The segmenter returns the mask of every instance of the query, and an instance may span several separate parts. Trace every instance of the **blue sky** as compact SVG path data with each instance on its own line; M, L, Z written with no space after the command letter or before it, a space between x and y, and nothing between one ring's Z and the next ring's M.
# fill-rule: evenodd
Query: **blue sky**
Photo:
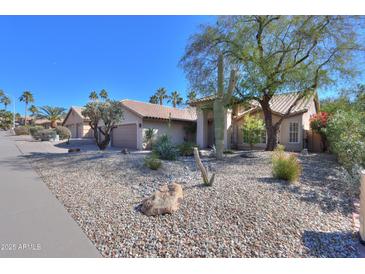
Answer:
M89 93L93 90L98 91L105 88L112 99L132 99L146 101L160 87L165 87L170 92L176 90L185 95L188 89L188 85L183 72L178 66L178 62L182 56L189 37L197 31L200 24L215 22L215 16L202 16L0 16L0 88L17 99L24 90L30 90L35 96L35 105L40 106L48 105L68 108L72 105L84 105L88 100ZM24 104L16 101L16 111L24 114ZM326 92L321 91L319 96L324 97L330 95L332 91Z
M83 105L87 102L90 91L95 90L99 91L104 88L108 91L111 98L118 99L126 98L147 101L157 88L164 87L170 92L176 90L185 95L188 85L183 72L178 66L178 62L183 53L189 36L197 31L200 23L214 22L215 17L201 16L95 16L0 16L0 47L1 59L0 74L0 89L18 98L24 90L29 89L35 96L35 105L41 106L45 105L60 106L67 108L71 105ZM24 113L24 104L17 102L17 112Z

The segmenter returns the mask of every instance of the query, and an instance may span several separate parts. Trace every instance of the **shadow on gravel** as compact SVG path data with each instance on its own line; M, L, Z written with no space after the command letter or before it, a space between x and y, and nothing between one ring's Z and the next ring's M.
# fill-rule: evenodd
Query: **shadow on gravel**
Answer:
M307 252L310 257L327 258L353 258L359 256L359 252L357 248L357 238L354 233L344 232L330 232L332 233L313 231L305 231L302 237L303 245L307 248Z

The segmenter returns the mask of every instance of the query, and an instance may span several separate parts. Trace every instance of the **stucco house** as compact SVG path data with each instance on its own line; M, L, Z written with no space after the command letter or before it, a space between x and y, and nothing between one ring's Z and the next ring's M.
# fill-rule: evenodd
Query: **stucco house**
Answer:
M188 108L182 109L169 107L160 105L126 99L121 101L123 109L123 119L117 127L113 129L111 139L111 145L115 147L122 147L141 150L145 148L145 131L150 128L154 128L156 137L163 134L167 134L170 136L173 143L178 144L190 140L195 141L195 133L192 134L190 129L195 128L196 118L196 113L195 108Z
M68 128L71 132L71 137L74 138L92 138L93 136L93 131L90 126L89 124L89 120L85 117L82 114L82 107L74 106L72 106L69 110L62 124L64 126Z
M283 120L280 126L277 137L278 143L282 144L290 151L300 151L304 148L310 146L314 149L313 139L313 135L310 131L310 116L319 111L319 105L317 96L316 94L309 97L301 99L290 112L290 115ZM224 142L226 148L245 149L250 147L245 141L245 136L243 136L242 126L247 115L255 115L263 119L263 114L260 105L257 101L251 101L248 105L238 104L226 111ZM191 106L196 107L197 115L197 128L196 141L200 148L205 148L213 146L214 142L214 123L212 107L215 96L208 96L191 102ZM273 123L277 122L287 112L298 96L295 92L276 95L271 99L270 104L273 116ZM267 138L265 129L262 133L261 142L253 147L257 148L265 148Z
M150 128L154 129L156 138L163 134L168 134L172 142L179 145L185 141L195 141L196 118L196 113L195 108L190 107L183 109L175 108L154 104L147 103L133 100L126 99L120 101L123 109L123 119L113 130L111 136L111 146L125 148L140 150L145 149L146 145L145 138L145 131ZM81 114L82 108L73 106L69 110L65 119L63 125L69 128L73 138L93 138L93 130L90 128L88 119Z

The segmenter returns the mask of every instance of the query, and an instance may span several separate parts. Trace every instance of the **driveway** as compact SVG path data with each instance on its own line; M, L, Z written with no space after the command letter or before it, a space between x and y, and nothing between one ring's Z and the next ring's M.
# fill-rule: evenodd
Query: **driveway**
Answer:
M101 255L64 208L53 195L38 175L30 166L28 160L23 157L21 152L16 145L16 140L21 143L23 138L7 136L5 132L0 132L0 222L0 257L100 257ZM56 152L49 146L50 152Z

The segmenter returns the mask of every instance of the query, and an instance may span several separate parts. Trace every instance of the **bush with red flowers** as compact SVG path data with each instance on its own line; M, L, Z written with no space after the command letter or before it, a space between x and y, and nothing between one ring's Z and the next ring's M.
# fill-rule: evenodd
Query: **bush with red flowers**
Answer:
M324 112L320 112L316 114L313 114L310 118L310 126L312 130L321 135L322 147L323 151L326 151L327 147L326 136L326 128L328 120L328 113Z

